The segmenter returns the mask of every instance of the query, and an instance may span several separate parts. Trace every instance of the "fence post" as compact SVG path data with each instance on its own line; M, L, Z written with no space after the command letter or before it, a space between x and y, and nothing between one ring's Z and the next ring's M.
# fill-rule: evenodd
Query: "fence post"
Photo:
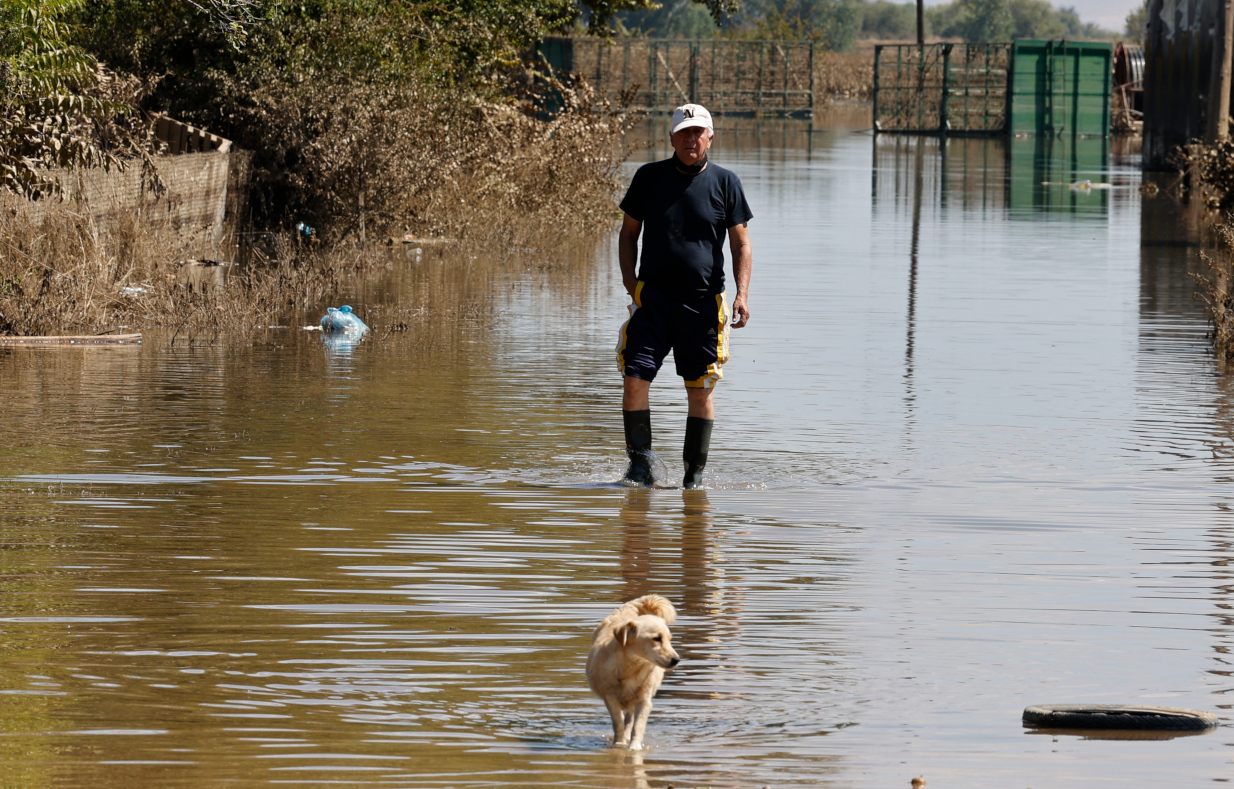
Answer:
M757 87L758 92L757 97L757 114L760 119L763 114L762 110L763 106L764 80L764 70L766 51L766 42L761 40L760 46L759 69Z
M655 62L656 48L656 43L653 41L648 41L648 56L649 74L648 81L649 101L650 109L653 111L660 109L656 92L656 66Z
M872 111L874 135L876 135L880 132L879 113L880 64L883 45L876 45L874 49L874 67L873 80L872 103Z
M594 87L598 96L602 99L606 98L605 91L603 63L605 50L609 42L599 41L597 48L596 81Z
M942 94L940 100L940 117L939 134L945 137L949 129L948 102L950 87L950 56L953 46L952 44L944 44L942 50L943 65L942 72Z
M809 105L811 118L814 118L816 105L815 98L815 42L811 41L809 48L809 67L810 71L809 78Z
M699 46L697 42L691 42L689 52L689 103L694 104L698 103L698 96Z

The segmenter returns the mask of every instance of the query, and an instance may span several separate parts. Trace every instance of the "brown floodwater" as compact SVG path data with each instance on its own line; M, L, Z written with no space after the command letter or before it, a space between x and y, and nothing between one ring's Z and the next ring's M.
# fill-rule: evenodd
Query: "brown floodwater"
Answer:
M934 787L1194 786L1234 778L1230 704L1234 683L1234 385L1215 365L1190 273L1203 267L1168 197L1141 198L1137 157L1096 148L1042 150L1027 141L878 138L853 128L728 121L712 155L742 176L755 214L751 326L734 333L705 491L624 490L619 381L611 352L625 308L611 239L584 255L500 249L503 265L403 258L346 296L376 330L359 344L328 346L296 316L243 342L150 335L141 347L0 348L0 785L16 787L252 786L901 787L920 774ZM673 633L684 662L663 683L642 755L608 749L608 717L582 676L591 628L619 602L650 591L670 597L681 614ZM1198 736L1134 741L1024 729L1019 716L1027 704L1089 702L1182 706L1217 712L1224 727ZM657 448L675 475L686 412L681 388L668 374L652 388ZM638 160L665 153L659 120L649 126ZM1068 188L1081 179L1112 188Z

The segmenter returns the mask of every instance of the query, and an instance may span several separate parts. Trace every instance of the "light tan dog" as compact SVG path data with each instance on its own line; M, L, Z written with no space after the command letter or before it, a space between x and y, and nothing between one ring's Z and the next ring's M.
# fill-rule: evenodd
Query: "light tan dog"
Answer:
M681 659L671 646L672 636L668 628L677 616L671 603L661 596L652 594L638 598L621 606L603 620L594 632L586 669L589 686L605 703L612 718L615 745L637 750L643 749L643 736L652 705L652 698L658 690L666 669L677 665Z

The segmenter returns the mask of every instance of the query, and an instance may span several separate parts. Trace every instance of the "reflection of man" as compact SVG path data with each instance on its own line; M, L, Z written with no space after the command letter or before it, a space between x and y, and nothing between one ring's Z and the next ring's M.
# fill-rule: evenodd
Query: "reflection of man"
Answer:
M712 539L713 515L705 490L681 492L679 560L671 554L671 543L664 533L652 533L658 527L670 530L678 523L674 508L647 489L627 490L621 506L622 544L621 550L622 600L630 600L651 592L662 593L678 604L678 612L683 618L673 626L684 651L710 641L718 625L735 626L723 609L716 577ZM653 556L653 544L660 553ZM659 506L653 517L652 505Z
M737 175L706 160L714 133L710 113L699 105L687 104L674 110L671 136L674 157L645 165L638 170L620 207L625 213L619 240L619 257L624 286L632 299L631 317L622 327L616 356L624 378L623 413L629 468L623 481L633 485L652 485L649 389L669 350L673 351L677 374L684 379L689 404L683 457L685 464L684 488L701 485L714 419L712 396L728 354L728 310L725 302L723 242L728 239L737 289L732 328L743 328L751 317L746 304L753 258L746 225L752 217ZM641 233L642 253L635 275Z

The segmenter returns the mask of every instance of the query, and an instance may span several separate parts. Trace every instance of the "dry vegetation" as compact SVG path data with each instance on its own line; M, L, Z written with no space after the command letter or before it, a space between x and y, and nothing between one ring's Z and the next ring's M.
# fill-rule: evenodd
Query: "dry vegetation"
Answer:
M311 83L274 82L252 92L251 125L269 130L266 148L258 164L257 200L267 195L283 196L291 214L318 228L329 243L358 237L362 196L366 235L415 235L500 240L517 246L550 237L594 232L614 221L619 167L624 156L620 135L638 118L618 114L598 101L586 83L571 85L556 82L519 101L484 101L474 96L419 84L395 86L317 80ZM559 101L551 118L543 111L544 95Z
M1201 254L1209 268L1210 276L1194 275L1201 290L1199 295L1207 305L1214 325L1213 340L1215 350L1222 362L1234 359L1234 242L1234 227L1231 223L1230 212L1234 198L1234 141L1226 140L1215 144L1193 143L1179 148L1173 160L1180 174L1175 190L1189 199L1202 202L1199 211L1214 212L1209 228L1215 238L1211 238L1211 250Z
M24 335L101 332L159 326L238 329L281 321L335 298L343 285L377 266L389 264L391 253L374 239L411 231L420 236L445 236L452 240L445 253L455 265L469 264L477 251L485 261L497 260L491 250L568 247L613 225L620 163L624 156L620 134L636 119L593 106L587 88L560 88L566 106L550 120L541 120L528 105L439 103L378 88L368 92L317 88L299 103L283 95L271 107L321 108L334 101L331 113L305 111L299 140L316 147L302 154L301 167L287 169L299 193L314 195L327 230L324 243L301 243L290 235L270 236L262 249L254 249L223 290L192 291L179 276L180 262L190 257L230 260L233 255L171 225L128 214L113 222L97 221L85 207L66 202L48 204L37 218L14 199L0 217L0 333ZM357 246L360 188L366 196L367 249Z
M872 99L874 79L874 63L872 50L847 53L837 52L828 52L821 57L816 76L816 89L831 100L854 100L867 101Z
M1224 362L1234 358L1234 299L1230 289L1234 281L1234 267L1231 263L1231 251L1234 247L1234 232L1228 224L1221 224L1215 227L1222 245L1215 255L1203 253L1203 257L1209 265L1211 276L1194 275L1201 288L1200 295L1208 306L1214 324L1213 339L1214 349Z
M315 304L338 285L346 264L288 241L279 243L282 253L273 261L241 271L224 290L190 288L180 275L180 263L193 251L200 254L211 249L174 227L128 216L109 226L98 223L90 214L76 211L69 205L61 205L35 220L22 211L8 214L0 244L0 334L35 335L56 333L91 334L156 326L196 328L207 326L242 326L270 319L284 311Z

